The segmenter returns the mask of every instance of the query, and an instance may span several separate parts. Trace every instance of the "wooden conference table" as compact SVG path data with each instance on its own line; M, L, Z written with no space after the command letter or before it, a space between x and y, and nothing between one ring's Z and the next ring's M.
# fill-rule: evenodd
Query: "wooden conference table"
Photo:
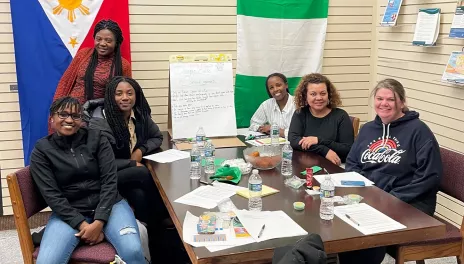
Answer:
M324 242L325 250L328 254L389 245L418 241L439 236L445 234L445 225L402 201L376 187L358 188L336 188L335 195L341 196L353 193L363 196L366 203L406 226L406 229L385 233L369 235L364 235L336 216L333 221L322 221L319 216L320 199L306 194L304 187L295 190L284 185L284 177L280 175L280 170L278 168L268 171L259 171L264 184L280 190L280 192L263 198L263 210L282 210L309 233L318 233ZM208 209L181 204L173 201L200 186L198 180L189 180L189 158L175 162L164 164L148 161L148 167L158 188L171 217L181 238L183 221L187 211L198 216ZM240 246L217 252L211 252L203 247L195 248L183 243L192 263L271 263L274 248L284 246L295 243L300 237L290 237L271 240ZM344 172L341 168L333 164L324 158L314 154L294 151L293 158L293 168L294 174L315 165L325 168L331 173ZM243 147L237 148L225 148L216 150L216 157L228 159L243 157ZM248 200L236 195L231 198L238 209L248 209ZM302 201L306 204L305 211L297 211L292 208L295 201ZM170 137L164 132L164 141L162 146L164 150L171 148ZM249 175L244 175L240 181L239 186L247 186Z

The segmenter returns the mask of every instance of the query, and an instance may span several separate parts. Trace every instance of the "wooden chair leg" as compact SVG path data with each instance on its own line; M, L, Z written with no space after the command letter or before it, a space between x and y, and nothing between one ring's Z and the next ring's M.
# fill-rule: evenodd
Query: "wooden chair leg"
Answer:
M405 260L403 251L401 247L398 247L398 248L395 253L396 253L395 258L394 256L395 260L395 264L405 264ZM393 258L393 255L392 256Z
M423 260L418 260L417 259L416 264L425 264L425 261Z

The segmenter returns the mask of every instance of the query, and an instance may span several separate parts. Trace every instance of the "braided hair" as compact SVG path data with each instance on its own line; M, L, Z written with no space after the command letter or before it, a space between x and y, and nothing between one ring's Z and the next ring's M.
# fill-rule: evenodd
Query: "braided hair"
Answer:
M121 52L120 48L123 41L123 37L121 29L117 23L111 20L100 20L96 25L94 29L93 38L95 39L96 34L100 31L106 29L112 32L115 38L116 45L115 45L113 61L110 71L109 78L110 79L114 76L121 76L123 71L122 68L122 61ZM96 49L94 49L84 77L85 91L85 97L87 101L93 99L94 94L94 90L93 83L94 75L98 62L98 53Z
M73 97L67 96L56 99L53 103L52 103L49 109L49 115L52 116L56 113L61 111L67 108L71 108L72 109L76 111L74 112L81 113L82 111L82 106L79 101L79 100Z
M131 78L121 76L117 76L112 78L110 82L107 84L104 103L106 119L113 132L113 134L116 140L116 147L119 149L125 148L127 149L126 153L129 153L130 134L127 123L124 117L124 113L120 109L115 99L116 89L120 82L125 82L131 85L135 91L136 99L133 109L136 115L137 120L140 120L143 127L140 131L141 135L137 135L137 141L142 140L147 141L149 130L148 122L151 117L151 110L149 105L138 82ZM147 142L140 142L143 144Z

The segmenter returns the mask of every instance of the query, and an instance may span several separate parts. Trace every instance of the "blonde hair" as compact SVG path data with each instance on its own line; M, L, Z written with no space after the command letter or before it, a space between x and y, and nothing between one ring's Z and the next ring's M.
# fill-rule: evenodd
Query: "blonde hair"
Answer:
M387 89L392 91L394 95L395 101L395 105L396 103L396 96L398 95L399 98L401 102L405 105L401 112L405 112L410 110L409 109L406 105L406 95L405 90L402 84L398 81L394 79L388 78L378 82L378 83L372 91L371 96L374 98L379 89Z
M329 103L327 107L332 109L341 106L342 102L339 94L335 87L328 78L321 74L317 73L312 73L306 75L302 77L294 93L296 110L298 112L304 107L308 106L307 99L307 88L309 84L316 84L325 83L327 90L328 95Z

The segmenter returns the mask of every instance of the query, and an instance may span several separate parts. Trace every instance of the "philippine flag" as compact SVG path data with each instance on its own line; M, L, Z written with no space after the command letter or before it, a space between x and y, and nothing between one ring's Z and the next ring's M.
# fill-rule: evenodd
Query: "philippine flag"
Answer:
M86 47L93 47L93 30L96 23L103 19L111 19L117 22L123 31L124 39L121 49L122 56L130 62L130 42L128 0L10 0L14 41L21 121L23 142L24 158L25 165L29 164L30 154L36 141L47 134L48 124L48 110L52 102L57 85L64 72L79 49Z

